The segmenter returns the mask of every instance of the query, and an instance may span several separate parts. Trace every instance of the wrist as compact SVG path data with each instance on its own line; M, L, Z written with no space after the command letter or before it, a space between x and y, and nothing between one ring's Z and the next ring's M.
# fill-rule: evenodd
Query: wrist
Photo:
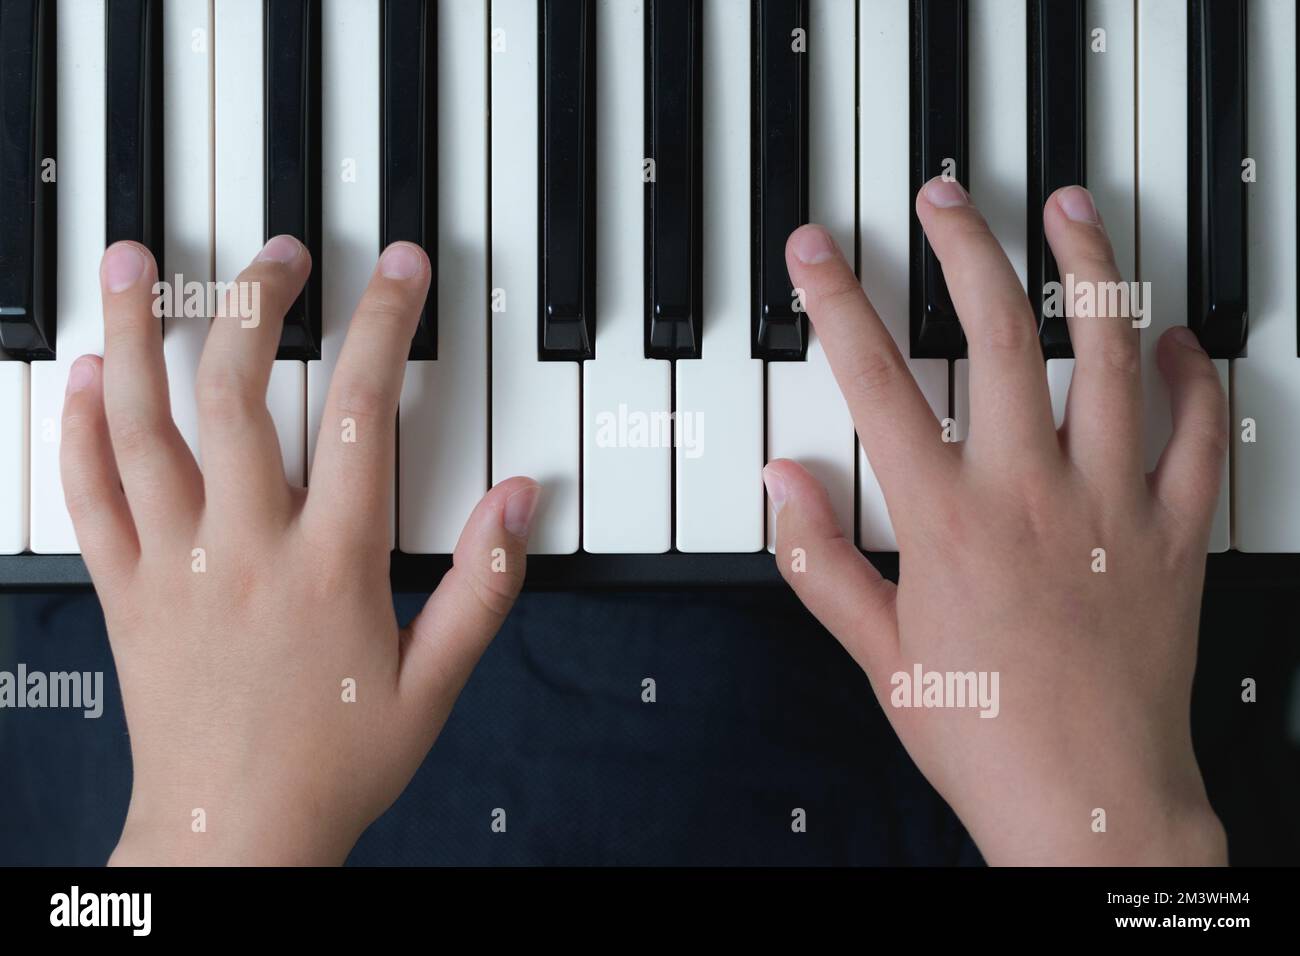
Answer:
M1225 829L1205 799L1191 804L1170 800L1152 801L1143 806L1126 806L1108 814L1104 829L1099 829L1097 816L1078 809L1070 811L1071 823L1067 830L1057 821L1040 820L1036 827L1026 814L1013 824L970 830L987 863L996 866L1225 866L1229 863Z
M158 818L129 813L121 835L108 861L109 866L336 866L343 863L354 841L312 839L301 833L295 835L292 826L211 831L205 829L196 831L183 820L180 825L170 818L162 823Z

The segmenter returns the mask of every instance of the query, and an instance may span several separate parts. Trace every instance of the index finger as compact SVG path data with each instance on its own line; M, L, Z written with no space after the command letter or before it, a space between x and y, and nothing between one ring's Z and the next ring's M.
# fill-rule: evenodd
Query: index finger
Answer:
M818 225L803 225L791 235L786 248L787 265L794 286L803 291L803 302L827 356L873 470L888 499L897 501L923 478L942 478L956 462L955 452L943 441L939 422L909 370L894 341L830 234Z
M431 272L426 253L415 243L397 242L384 251L352 319L329 388L309 484L305 520L329 522L332 534L341 534L354 543L380 542L387 551L388 535L384 533L394 481L396 417L407 356L429 285Z

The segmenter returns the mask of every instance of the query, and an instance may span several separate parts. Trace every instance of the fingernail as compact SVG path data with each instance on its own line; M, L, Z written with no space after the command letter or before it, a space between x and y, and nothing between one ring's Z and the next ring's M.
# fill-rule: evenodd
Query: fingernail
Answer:
M1191 329L1185 326L1174 326L1167 333L1176 344L1185 348L1197 351L1204 351L1198 338Z
M298 255L302 247L300 242L290 235L277 235L269 240L257 256L257 260L284 263L292 262Z
M95 375L94 362L87 356L82 356L74 362L69 371L67 386L67 392L72 393L80 390L88 386L93 382Z
M131 287L138 280L144 269L145 260L138 248L129 242L119 242L111 246L105 254L101 268L102 281L109 292L115 294L120 293Z
M380 258L380 271L383 276L394 279L407 279L416 275L420 268L420 256L411 246L405 243L394 243L386 248Z
M924 191L927 201L933 206L940 208L947 208L965 205L969 205L969 196L965 189L956 180L947 180L941 177L936 177L927 184Z
M815 265L830 260L836 253L834 241L825 229L817 225L804 225L792 235L792 249L797 259L805 265Z
M1099 219L1095 205L1088 190L1080 186L1071 186L1061 191L1058 196L1058 201L1063 211L1070 220L1075 222L1097 224Z
M763 471L763 480L775 513L779 513L787 497L787 491L785 483L778 473L766 466Z
M527 537L539 498L540 486L532 484L514 493L508 498L504 508L503 523L506 530L516 537Z

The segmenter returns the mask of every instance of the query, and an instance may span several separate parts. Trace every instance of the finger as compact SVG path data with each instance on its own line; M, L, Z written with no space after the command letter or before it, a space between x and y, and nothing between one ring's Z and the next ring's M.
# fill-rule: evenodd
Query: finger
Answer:
M291 493L286 480L278 436L265 399L285 313L303 288L311 267L310 256L304 246L291 236L273 236L252 263L236 278L212 323L196 377L200 443L205 465L204 478L207 495L218 508L252 509L264 515L288 508Z
M104 334L103 385L105 410L118 470L135 523L146 541L191 531L202 507L202 482L196 462L172 419L159 318L153 311L157 266L147 247L125 240L107 248L100 269L105 328Z
M135 526L121 484L104 408L102 360L94 356L83 356L71 365L62 417L60 447L60 469L65 499L83 557L94 581L102 587L134 566L139 556L139 543ZM109 586L103 593L112 593Z
M794 232L787 243L786 260L793 285L803 293L803 302L854 420L855 426L871 465L887 497L899 500L914 490L945 482L957 459L953 450L943 442L939 423L908 368L893 339L872 306L853 271L826 230L818 225L805 225Z
M805 606L840 642L869 676L885 674L898 654L898 637L895 604L896 586L885 580L839 529L825 489L806 469L791 460L775 460L766 466L762 475L776 515L776 558L782 575Z
M1108 236L1089 192L1079 185L1055 191L1044 207L1044 228L1063 283L1077 289L1073 304L1088 310L1091 296L1091 314L1071 315L1067 318L1075 364L1071 379L1067 418L1067 436L1071 457L1101 481L1119 480L1134 488L1143 472L1142 424L1143 408L1141 387L1139 333L1132 323L1127 293L1120 298L1122 280Z
M1170 389L1173 431L1152 475L1152 490L1171 512L1189 525L1208 530L1218 500L1229 437L1227 402L1217 370L1193 333L1185 327L1175 327L1164 334L1158 344L1157 364Z
M988 451L995 460L1004 461L1029 451L1054 452L1059 447L1051 411L1044 364L1035 321L1024 288L995 236L960 184L934 178L921 189L916 201L916 212L938 260L968 344L970 387L970 436L966 453L978 455Z
M522 587L525 572L527 537L541 487L530 479L516 477L503 482L491 489L471 513L453 555L453 565L419 614L404 631L400 689L422 711L433 715L437 726L441 725L478 659L499 628Z
M391 244L384 252L353 317L331 381L311 475L306 520L329 522L334 533L353 543L371 541L388 551L389 538L385 530L393 488L395 422L407 356L429 285L431 271L425 251L411 242ZM451 436L430 436L431 441L449 441Z

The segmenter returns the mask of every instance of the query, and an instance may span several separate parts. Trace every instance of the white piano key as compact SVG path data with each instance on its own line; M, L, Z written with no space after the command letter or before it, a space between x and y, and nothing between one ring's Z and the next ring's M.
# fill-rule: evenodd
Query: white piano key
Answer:
M1086 145L1086 182L1108 233L1122 279L1131 280L1136 275L1135 244L1135 100L1133 0L1089 0L1085 8L1085 23L1090 45L1085 61ZM1104 29L1105 52L1094 50L1093 33Z
M232 282L257 254L266 240L264 233L263 0L221 0L214 6L215 122L215 278L219 281ZM306 363L294 360L278 360L274 363L267 392L267 405L279 436L286 477L291 484L305 485L306 421Z
M526 474L541 483L543 490L528 546L531 553L572 553L579 548L579 472L580 446L579 370L576 363L537 360L538 279L538 4L533 0L491 0L491 87L492 279L492 482Z
M1054 358L1046 361L1046 370L1051 404L1055 426L1059 429L1064 423L1069 389L1074 367L1074 359L1062 358Z
M211 279L211 242L212 210L210 193L212 166L210 83L212 49L208 0L176 0L168 5L163 18L163 169L164 177L163 282L172 285L172 303L180 303L187 283L207 284ZM172 416L192 451L198 456L198 417L195 391L196 373L210 324L205 316L186 316L178 311L163 320L163 340Z
M438 8L438 231L436 251L439 277L455 277L438 285L438 361L408 362L402 395L399 434L399 547L410 553L451 553L469 513L488 488L488 401L487 304L488 224L487 188L488 11L486 1L440 0Z
M321 12L321 58L322 242L318 267L322 272L321 299L321 358L306 362L306 436L308 480L323 425L328 440L341 440L341 422L322 422L332 376L354 311L370 279L379 249L380 139L380 19L379 0L324 0Z
M972 198L1010 259L1023 286L1027 282L1028 158L1028 113L1027 12L1025 3L1009 3L1004 0L968 0L968 19L970 167L968 182Z
M828 228L841 249L852 258L856 225L855 195L856 171L855 138L856 94L850 79L854 76L856 56L855 12L853 0L819 0L809 6L809 88L810 219ZM810 342L805 362L770 362L767 371L767 459L790 458L801 462L826 488L841 531L851 539L854 533L855 463L857 444L851 416L831 370L824 348L810 327ZM775 520L768 519L767 536L769 551L775 547Z
M1051 406L1055 425L1058 430L1063 426L1068 403L1068 395L1073 373L1074 359L1048 359L1046 365L1047 381Z
M646 188L642 172L645 153L644 79L645 12L624 0L602 0L597 9L597 170L597 235L601 238L597 266L597 336L594 360L583 362L583 549L590 552L666 552L672 545L671 480L671 363L644 357L645 275L644 213Z
M30 378L29 365L25 362L7 360L0 352L0 554L17 554L26 550L28 545L29 470L29 430Z
M676 408L679 428L690 430L691 438L676 447L676 547L683 552L752 552L764 548L764 493L761 476L764 435L763 362L750 356L750 4L743 0L712 0L704 9L703 126L704 292L702 358L676 362Z
M1300 361L1297 357L1296 243L1297 239L1296 149L1296 6L1291 0L1253 0L1247 18L1248 153L1256 161L1257 181L1248 188L1249 331L1246 357L1232 361L1232 411L1229 428L1234 459L1233 490L1233 531L1235 548L1247 552L1300 552L1300 438L1294 426L1300 401ZM1247 418L1254 422L1255 441L1242 441Z
M69 367L80 356L88 353L103 354L103 327L99 272L105 237L105 67L104 0L59 0L57 12L58 240L56 290L57 360L31 362L30 489L30 548L35 553L79 553L75 532L65 506L59 467L59 442L63 400Z
M1150 325L1141 331L1147 468L1153 468L1171 433L1169 397L1156 365L1156 345L1161 334L1171 326L1187 324L1187 230L1188 226L1187 161L1187 4L1182 0L1143 0L1137 6L1138 23L1137 92L1138 217L1142 225L1138 255L1142 282L1150 282ZM1209 550L1216 553L1229 547L1229 470L1225 461L1223 489L1215 515ZM1216 361L1226 389L1228 362Z
M263 63L263 17L261 0L223 0L214 7L215 151L215 270L219 281L230 281L245 267L263 245L264 200Z
M1133 0L1092 0L1086 7L1085 25L1089 45L1085 63L1086 143L1087 184L1110 238L1121 278L1128 281L1136 277L1135 251L1134 122L1135 117ZM1047 362L1048 384L1056 425L1062 426L1074 364L1073 359L1052 359ZM1104 32L1104 49L1100 44L1099 30Z
M910 108L907 92L910 81L910 0L860 0L858 68L861 142L859 153L859 226L862 284L905 358L909 355L909 230L914 208L909 166ZM881 489L870 466L868 451L859 446L859 545L868 551L895 551L897 544ZM937 418L936 426L949 415L949 363L942 359L907 359L908 366ZM891 144L878 149L871 144Z
M276 361L268 383L267 403L279 440L286 478L292 484L304 487L306 472L306 363L299 361Z

